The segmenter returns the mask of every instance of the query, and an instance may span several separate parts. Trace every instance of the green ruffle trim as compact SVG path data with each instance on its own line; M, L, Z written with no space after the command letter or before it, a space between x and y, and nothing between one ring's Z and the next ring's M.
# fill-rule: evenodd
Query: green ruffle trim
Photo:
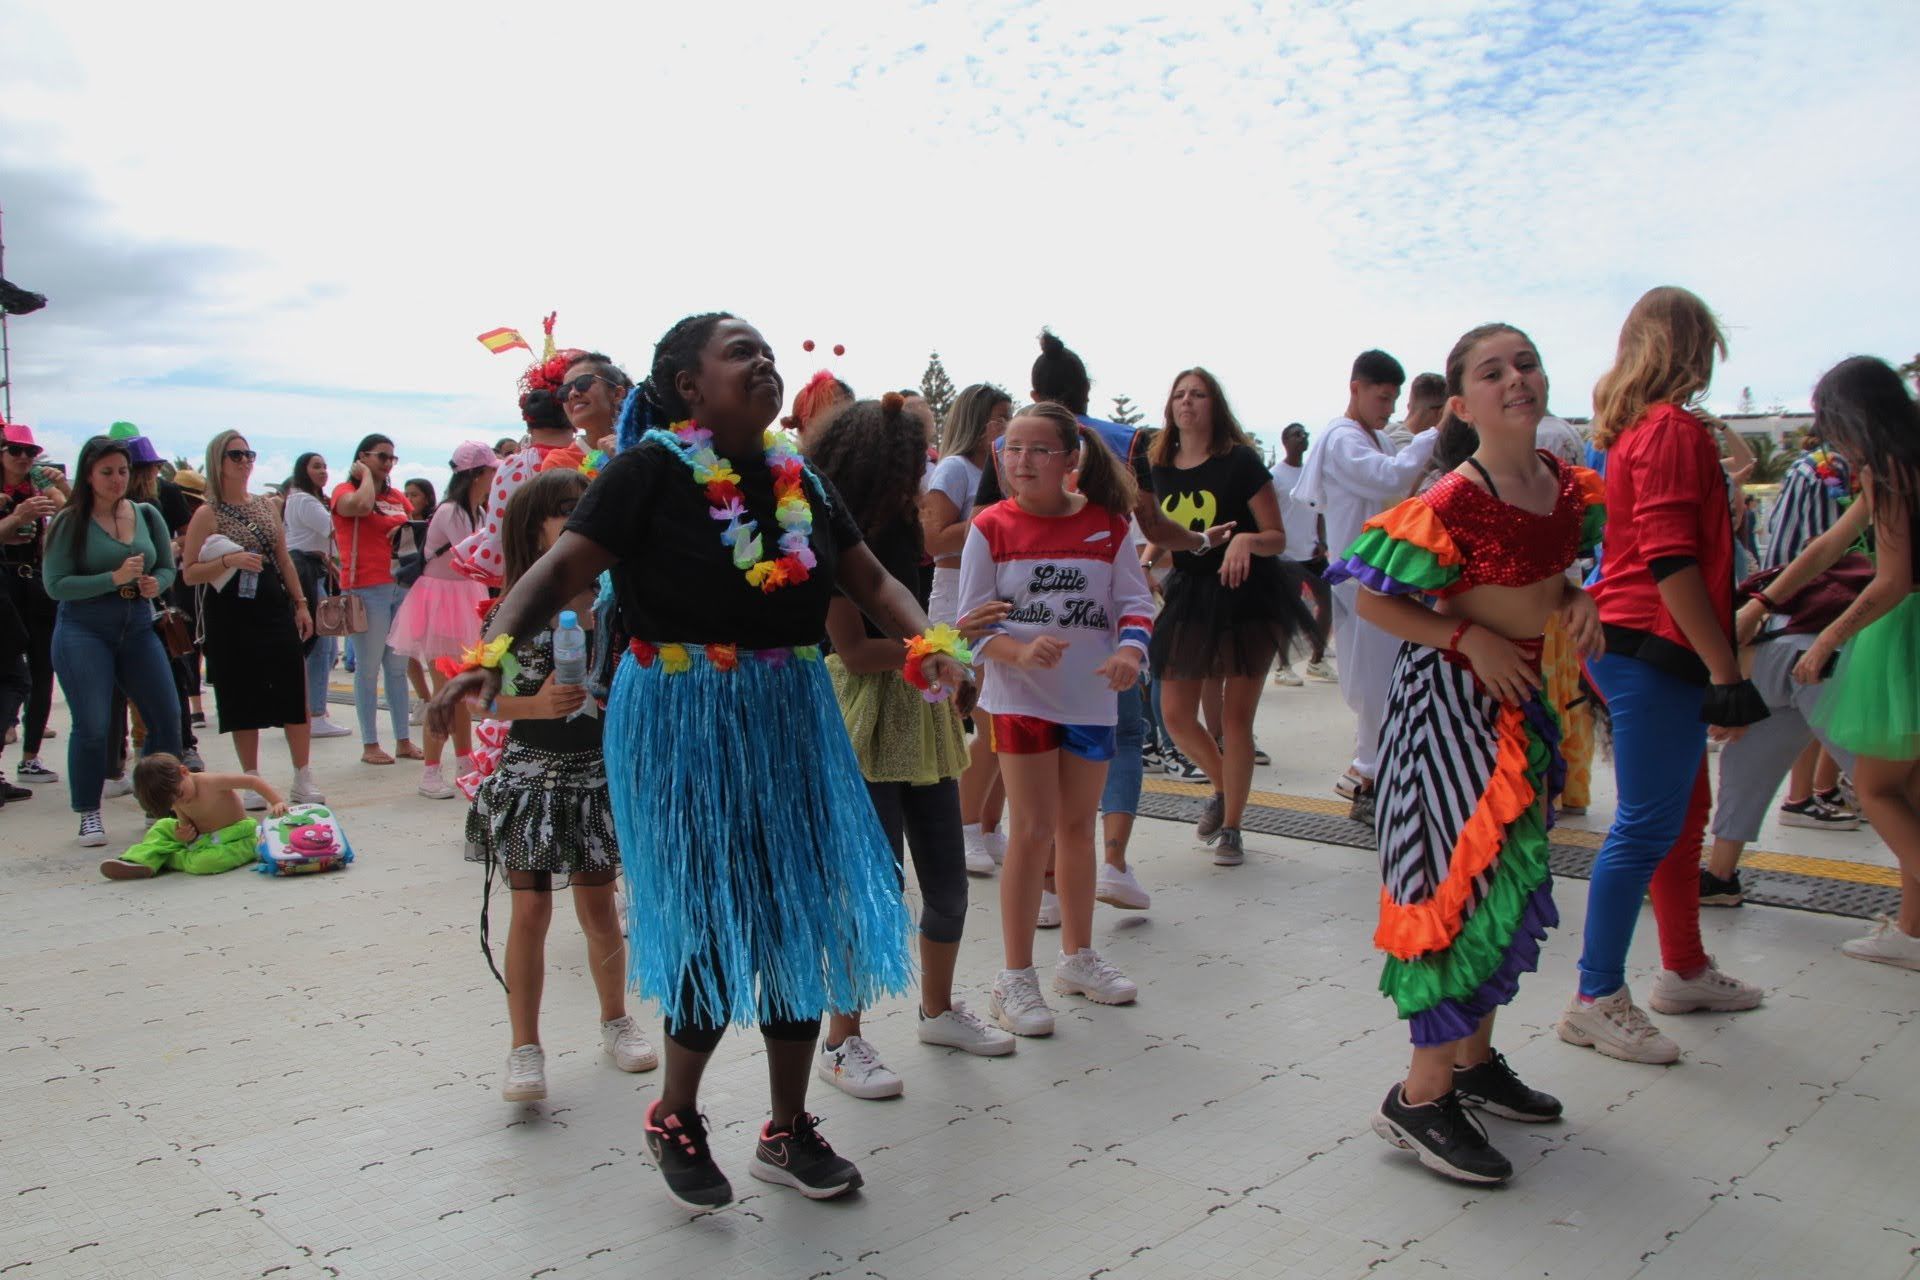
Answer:
M1346 559L1357 559L1394 581L1428 593L1440 592L1456 583L1461 575L1461 565L1443 566L1434 552L1411 542L1393 537L1378 527L1363 531L1347 550Z
M1408 1018L1449 998L1463 1001L1474 995L1500 966L1532 895L1549 877L1548 845L1541 796L1550 759L1550 748L1530 726L1528 733L1526 778L1536 791L1536 801L1511 824L1496 859L1486 898L1466 920L1449 948L1409 961L1388 955L1380 982L1380 990L1395 1001L1400 1018Z
M1606 519L1606 508L1604 504L1596 503L1588 506L1583 515L1579 539L1582 554L1590 553L1601 543Z

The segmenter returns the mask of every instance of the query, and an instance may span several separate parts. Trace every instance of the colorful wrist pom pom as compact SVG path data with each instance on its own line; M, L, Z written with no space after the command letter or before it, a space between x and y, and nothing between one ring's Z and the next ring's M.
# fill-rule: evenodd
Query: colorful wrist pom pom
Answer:
M502 635L494 639L467 646L458 660L444 657L435 660L435 668L450 679L475 669L498 669L501 673L503 684L511 684L519 675L520 665L511 651L515 640L509 635Z
M973 656L966 640L957 630L946 624L934 624L925 633L910 638L906 643L906 655L901 674L910 685L919 690L928 702L937 702L948 697L950 691L935 685L924 669L926 660L935 655L945 655L964 665L972 664Z

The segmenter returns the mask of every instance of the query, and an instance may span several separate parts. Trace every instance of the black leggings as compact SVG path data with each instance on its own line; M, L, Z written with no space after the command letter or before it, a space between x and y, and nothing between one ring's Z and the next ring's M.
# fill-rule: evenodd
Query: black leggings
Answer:
M698 1021L667 1022L667 1036L681 1046L693 1052L705 1054L713 1052L728 1029L724 1024L716 1025ZM761 1033L770 1040L792 1042L811 1042L817 1038L820 1028L820 1014L809 1018L768 1020L760 1024ZM698 994L692 974L688 973L683 982L680 1005L698 1019Z
M866 787L898 863L904 860L903 843L909 846L922 900L920 931L932 943L957 943L962 939L968 905L968 886L957 780L949 779L928 785L917 785L901 782L867 782Z
M45 592L38 578L19 578L13 565L5 565L0 570L9 578L4 587L12 598L26 632L27 642L25 651L31 687L21 713L20 740L22 758L32 758L38 755L49 716L55 680L51 648L58 607Z

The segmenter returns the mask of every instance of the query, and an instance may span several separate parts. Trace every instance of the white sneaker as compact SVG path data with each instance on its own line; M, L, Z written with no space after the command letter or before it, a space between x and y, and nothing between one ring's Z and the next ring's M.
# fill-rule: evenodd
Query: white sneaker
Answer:
M991 856L996 866L1004 864L1008 846L1008 837L1002 832L997 830L992 832L983 832L982 837Z
M1036 927L1046 929L1060 927L1062 919L1058 899L1055 893L1043 889L1036 920Z
M98 847L106 845L108 841L100 809L93 809L82 814L78 835L78 843L84 847Z
M630 1073L650 1071L658 1067L658 1055L629 1014L618 1019L600 1023L603 1046L619 1070Z
M330 738L348 736L353 732L350 728L333 723L325 714L310 718L310 736L314 738Z
M1680 1052L1676 1043L1661 1033L1632 1001L1629 989L1624 984L1620 989L1606 997L1589 1002L1582 1000L1577 992L1573 995L1556 1028L1560 1037L1570 1044L1591 1047L1608 1056L1625 1061L1667 1065L1678 1060Z
M1130 867L1121 870L1103 862L1098 877L1095 896L1097 901L1125 910L1147 910L1151 903L1150 894L1139 884Z
M1700 1011L1728 1012L1749 1010L1759 1006L1763 997L1762 989L1726 975L1714 968L1709 956L1709 968L1692 979L1683 978L1676 972L1664 969L1659 973L1649 997L1649 1006L1655 1011L1668 1015L1677 1015Z
M269 807L265 799L258 792L251 790L242 790L241 795L243 799L243 809L248 812L265 812Z
M1874 930L1865 937L1850 940L1842 944L1840 951L1853 958L1916 970L1920 970L1920 938L1904 933L1890 916L1877 916Z
M1093 949L1088 946L1072 956L1062 955L1053 975L1053 989L1062 994L1079 994L1096 1003L1114 1005L1131 1003L1138 997L1137 985L1112 964L1106 961Z
M409 724L415 726L424 725L426 714L426 703L414 699L409 714Z
M450 799L456 795L456 790L443 776L441 768L435 764L423 767L422 777L417 787L417 794L432 799Z
M919 1010L918 1037L922 1043L953 1048L978 1056L1003 1056L1015 1052L1015 1038L1006 1031L989 1025L972 1012L962 1001L954 999L949 1010L932 1019Z
M102 791L103 798L115 798L130 795L133 789L130 779L126 774L118 777L110 777L104 780Z
M1289 665L1282 664L1276 667L1274 675L1274 685L1284 687L1301 687L1304 683L1303 678Z
M1317 681L1328 682L1337 682L1338 676L1332 661L1327 658L1317 662L1309 662L1306 666L1305 670L1307 677Z
M309 767L296 770L294 780L288 795L288 802L302 804L324 804L327 797L319 790Z
M1016 1035L1034 1037L1051 1035L1054 1031L1054 1014L1041 992L1035 968L1029 967L1021 970L1003 969L996 978L990 993L990 1014L1002 1027Z
M822 1042L817 1059L816 1075L857 1099L880 1099L900 1096L904 1090L902 1080L884 1064L871 1042L858 1035L848 1036L837 1048L831 1048Z
M538 1043L516 1047L511 1051L502 1088L502 1099L513 1102L537 1101L547 1097L547 1089L544 1072L544 1050Z
M966 871L971 875L992 876L996 863L977 824L969 824L963 828L963 839Z

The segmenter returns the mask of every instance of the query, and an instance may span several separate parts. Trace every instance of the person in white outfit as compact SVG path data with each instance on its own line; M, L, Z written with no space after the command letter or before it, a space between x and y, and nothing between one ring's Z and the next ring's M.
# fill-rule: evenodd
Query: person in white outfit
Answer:
M1400 363L1384 351L1368 350L1355 359L1346 414L1331 421L1308 456L1292 495L1323 515L1328 553L1340 555L1359 534L1365 520L1410 495L1428 466L1439 434L1431 426L1415 435L1406 447L1397 449L1384 430L1395 409L1406 374ZM1387 709L1390 673L1400 642L1358 617L1355 606L1361 584L1350 580L1333 587L1334 630L1337 670L1343 698L1358 719L1353 761L1334 789L1344 798L1357 800L1370 795L1377 768L1379 731Z

